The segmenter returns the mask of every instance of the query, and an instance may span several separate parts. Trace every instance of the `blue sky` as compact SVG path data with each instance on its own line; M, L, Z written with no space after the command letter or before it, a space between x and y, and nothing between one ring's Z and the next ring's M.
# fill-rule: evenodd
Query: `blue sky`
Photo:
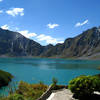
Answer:
M32 39L42 44L42 45L46 45L50 43L52 44L61 43L67 38L76 36L89 28L96 26L100 26L100 0L0 0L0 26L4 29L8 29L19 32L28 38Z

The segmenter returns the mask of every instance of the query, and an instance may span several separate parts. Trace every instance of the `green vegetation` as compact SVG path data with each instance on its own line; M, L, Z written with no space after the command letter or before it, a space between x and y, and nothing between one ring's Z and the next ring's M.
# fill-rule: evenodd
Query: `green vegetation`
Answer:
M13 77L10 73L0 70L0 88L3 86L9 85L8 84L11 80Z
M53 78L52 81L54 85L56 85L58 81L56 78Z
M56 78L52 78L52 90L56 90L60 87L57 85L58 80Z
M29 84L25 82L21 81L20 82L18 88L14 93L12 92L10 93L8 97L1 97L0 100L36 100L37 99L47 90L48 86L43 84L42 82L41 82L37 84Z
M71 80L69 83L68 87L66 86L61 85L57 85L57 81L58 82L56 78L53 78L52 81L52 85L51 90L57 90L59 89L66 88L70 89L73 94L74 94L74 98L81 100L93 100L91 99L94 95L95 97L94 92L95 91L96 91L100 92L100 75L91 76L87 76L84 75L77 77ZM13 88L10 88L9 94L6 98L6 96L0 96L0 100L36 100L47 90L48 86L43 84L43 82L41 81L37 84L29 84L25 82L21 81L20 82L17 89L15 88L13 92Z
M91 96L94 92L95 91L100 91L100 76L96 75L97 76L83 76L85 75L78 77L70 81L68 87L72 92L73 93L74 93L75 98L83 98L87 96Z
M100 66L96 69L100 70Z
M41 83L37 84L29 84L22 81L19 83L18 90L17 89L16 93L21 95L25 97L24 98L32 100L36 100L38 98L47 90L48 86Z
M25 82L21 81L20 81L17 90L15 86L16 86L14 82L13 86L9 86L9 92L8 90L9 94L7 97L2 95L0 98L0 100L36 100L37 99L47 90L48 86L43 84L43 82L41 81L37 84L29 84ZM61 89L65 86L61 85L57 85L57 81L58 82L56 78L53 78L52 81L53 82L52 85L52 90L56 90Z

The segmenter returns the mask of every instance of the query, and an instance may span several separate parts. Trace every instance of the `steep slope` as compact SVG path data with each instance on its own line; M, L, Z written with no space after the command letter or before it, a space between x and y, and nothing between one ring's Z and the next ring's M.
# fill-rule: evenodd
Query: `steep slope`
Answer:
M100 30L99 32L98 28L94 27L94 28L88 30L84 32L80 35L72 39L71 40L72 43L71 43L70 47L65 48L63 52L64 55L66 55L70 54L70 56L74 56L78 57L83 56L89 56L94 54L95 53L100 52ZM68 44L68 40L66 40L64 44L67 45ZM66 52L70 51L69 52L69 53Z
M95 27L91 29L89 29L86 31L85 31L81 34L73 38L70 38L66 39L64 43L62 44L58 44L54 46L50 44L46 46L42 46L38 43L34 41L24 37L24 36L19 33L15 32L14 32L7 30L0 29L0 56L4 55L9 56L31 56L48 57L61 57L66 58L73 57L77 58L75 57L89 57L95 55L96 57L99 53L100 56L100 27Z
M70 38L66 39L64 43L62 44L58 44L55 46L47 50L44 55L41 56L45 56L49 57L51 56L54 57L52 56L57 57L66 57L64 58L71 57L79 57L86 56L90 56L97 53L100 53L100 26L99 28L95 27L93 28L88 30L79 35L74 38Z
M41 45L38 43L32 40L26 38L22 35L20 33L14 32L7 30L0 29L0 55L16 56L36 56L40 55L40 54L42 51L43 50Z

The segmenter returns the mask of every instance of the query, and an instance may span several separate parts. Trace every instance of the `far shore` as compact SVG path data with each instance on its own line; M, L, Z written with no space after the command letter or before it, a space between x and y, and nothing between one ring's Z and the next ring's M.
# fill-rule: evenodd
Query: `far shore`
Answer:
M35 56L12 56L4 55L0 55L0 58L40 58L53 59L58 59L71 60L100 60L100 57L88 56L84 57L86 56L82 57L71 57L65 58L67 57L61 57L55 56L49 57Z

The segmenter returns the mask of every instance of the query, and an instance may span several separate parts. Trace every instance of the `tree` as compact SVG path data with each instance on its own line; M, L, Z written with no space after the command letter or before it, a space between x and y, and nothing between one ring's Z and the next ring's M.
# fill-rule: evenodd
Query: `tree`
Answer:
M83 75L83 76L78 77L70 81L68 87L71 91L71 92L75 94L73 95L77 98L79 98L92 95L94 92L95 91L100 91L100 78L97 76L87 76Z

